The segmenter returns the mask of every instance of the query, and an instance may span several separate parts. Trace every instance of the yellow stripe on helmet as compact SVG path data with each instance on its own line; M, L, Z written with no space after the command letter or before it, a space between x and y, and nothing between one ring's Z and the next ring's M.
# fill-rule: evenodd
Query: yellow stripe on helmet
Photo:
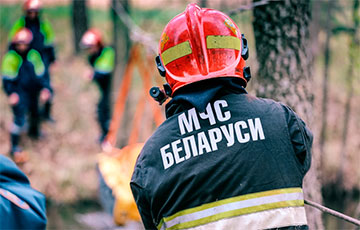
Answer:
M231 36L214 35L210 35L206 37L206 42L208 50L209 49L222 48L227 49L231 49L240 50L241 44L241 42L239 38Z
M186 42L181 43L170 48L164 51L161 55L162 60L164 65L166 65L171 62L179 58L183 57L192 53L191 46L190 48L190 44L188 41L184 41Z

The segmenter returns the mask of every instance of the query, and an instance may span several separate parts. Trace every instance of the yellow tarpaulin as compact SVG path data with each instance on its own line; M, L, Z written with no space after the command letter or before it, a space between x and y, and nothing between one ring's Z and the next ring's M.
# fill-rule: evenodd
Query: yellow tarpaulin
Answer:
M130 182L135 163L138 156L144 144L142 142L137 144L129 145L121 149L114 148L110 154L104 153L99 154L98 161L99 169L107 185L112 191L115 198L115 203L113 213L115 223L119 225L123 225L128 220L140 221L140 216L137 209L130 187Z

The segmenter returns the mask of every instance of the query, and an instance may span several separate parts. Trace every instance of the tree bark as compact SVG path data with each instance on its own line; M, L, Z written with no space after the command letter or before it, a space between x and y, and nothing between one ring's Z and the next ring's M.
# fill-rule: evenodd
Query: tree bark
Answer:
M112 0L111 14L113 23L113 45L115 50L116 56L116 67L114 71L112 84L113 88L112 92L116 92L119 88L120 84L122 80L123 72L127 63L129 55L129 51L131 46L130 33L128 26L121 20L118 14L121 13L125 13L129 14L130 9L130 5L128 0ZM122 147L127 144L127 140L130 132L129 122L124 122L124 126L122 126L123 132L119 132L120 134L117 139L118 146ZM125 111L129 111L128 104L125 110L124 119L125 121L129 119L129 114ZM115 101L116 93L113 93L113 101Z
M79 54L80 50L79 44L82 36L88 29L88 21L86 4L86 0L73 0L72 3L72 16L73 32L74 40L73 38L74 44L74 48L75 54Z
M255 88L258 96L272 98L288 105L294 109L310 127L312 126L313 108L313 99L314 95L311 88L312 80L312 56L309 44L309 24L311 16L310 4L308 1L292 0L285 0L283 1L270 1L269 4L257 7L253 10L254 18L253 25L256 44L256 48L259 67ZM305 198L322 204L321 187L318 177L319 154L313 151L312 160L312 167L305 177L304 186ZM321 216L321 212L310 207L306 207L308 222L310 229L323 229L323 225Z

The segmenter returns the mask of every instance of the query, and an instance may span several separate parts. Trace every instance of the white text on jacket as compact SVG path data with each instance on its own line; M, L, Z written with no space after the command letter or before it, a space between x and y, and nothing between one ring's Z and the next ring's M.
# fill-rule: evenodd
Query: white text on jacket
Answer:
M225 108L228 107L228 103L224 100L217 100L211 105L209 102L204 113L199 113L193 108L183 113L178 116L178 121L180 133L182 135L188 134L194 131L201 129L199 119L203 120L208 119L210 126L216 126L216 127L190 135L184 137L167 144L160 148L160 151L163 163L165 169L189 159L191 157L195 157L200 155L218 150L218 143L225 140L227 147L233 146L235 142L244 143L251 141L265 140L265 137L260 118L254 118L221 125L218 124L228 121L231 117L230 111L225 111Z

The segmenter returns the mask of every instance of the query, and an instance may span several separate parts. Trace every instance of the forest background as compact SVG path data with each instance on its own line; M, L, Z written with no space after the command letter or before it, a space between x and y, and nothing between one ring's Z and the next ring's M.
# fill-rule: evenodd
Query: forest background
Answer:
M22 166L22 170L28 175L34 187L45 194L48 200L49 228L84 228L73 217L75 213L85 213L101 209L97 201L98 181L96 169L97 155L102 150L96 142L99 132L95 116L96 105L99 94L96 86L82 78L89 68L84 54L77 51L74 28L78 28L75 14L84 14L75 8L86 6L86 22L79 26L81 31L94 26L103 32L106 43L124 47L118 50L118 58L112 97L116 98L127 59L131 44L140 43L142 48L141 54L145 63L148 59L153 60L162 29L171 18L182 12L190 1L173 0L169 1L159 0L148 1L134 0L121 2L131 21L128 26L124 25L113 10L117 7L115 0L87 1L75 6L80 1L58 0L44 0L43 16L50 21L55 31L55 41L58 61L52 71L52 82L55 92L53 115L57 123L42 125L46 137L38 142L24 137L24 145L31 157L29 162ZM360 219L359 193L360 189L360 92L360 66L359 29L353 18L354 1L350 0L337 1L314 0L310 2L312 14L310 21L310 49L313 56L311 73L312 77L313 107L311 128L315 135L314 151L319 155L319 176L324 205ZM251 66L253 78L247 89L251 95L258 92L257 79L259 64L257 60L253 25L254 17L252 7L230 14L248 40L250 55L247 65ZM22 1L0 0L0 60L5 55L8 44L7 35L12 25L22 14ZM5 94L0 92L0 154L7 154L9 150L9 138L8 131L12 120L12 116ZM142 93L149 90L143 88L139 72L135 71L127 106L128 115L124 118L130 120ZM228 13L240 7L253 5L253 1L229 0L205 0L197 2ZM326 228L353 228L353 226L324 214L323 219ZM119 136L119 147L123 146L129 134L129 127L122 127ZM153 70L152 75L154 84L160 76ZM117 44L113 42L117 35L117 40L126 44ZM129 39L127 35L136 30ZM121 7L120 14L125 14ZM114 31L114 24L118 26ZM355 46L350 45L355 41Z

